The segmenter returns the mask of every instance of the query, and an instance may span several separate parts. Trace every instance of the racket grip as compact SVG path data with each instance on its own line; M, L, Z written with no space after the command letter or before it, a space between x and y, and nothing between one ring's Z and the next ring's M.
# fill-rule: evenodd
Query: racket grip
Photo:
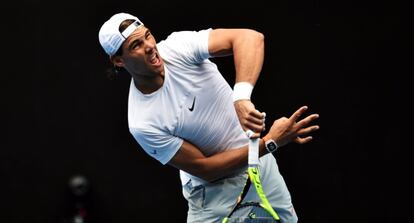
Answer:
M255 166L259 165L259 144L260 138L256 138L254 139L250 139L249 142L249 147L248 162L249 166Z
M249 129L249 130L246 131L246 135L250 138L254 135L254 132L253 131Z

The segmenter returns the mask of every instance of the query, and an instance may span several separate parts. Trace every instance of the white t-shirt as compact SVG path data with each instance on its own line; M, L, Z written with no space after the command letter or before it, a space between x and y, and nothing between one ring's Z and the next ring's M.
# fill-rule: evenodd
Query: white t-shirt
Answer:
M199 31L189 31L175 32L157 44L159 52L164 61L165 75L163 86L152 94L142 94L135 86L133 81L131 81L128 106L128 119L130 132L145 151L164 165L171 159L180 148L184 139L196 146L207 156L215 154L228 149L241 147L248 144L248 139L239 123L232 99L232 89L218 70L216 65L209 60L208 45L208 37L211 29ZM180 170L182 184L187 183L190 178L197 184L201 184L205 181Z

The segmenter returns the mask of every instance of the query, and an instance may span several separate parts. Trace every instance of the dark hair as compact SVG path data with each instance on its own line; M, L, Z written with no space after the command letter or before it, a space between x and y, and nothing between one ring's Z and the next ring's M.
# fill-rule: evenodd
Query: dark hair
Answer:
M113 80L115 79L117 75L121 72L124 72L125 70L124 68L118 67L114 65L112 67L107 70L107 75L108 79ZM119 27L119 32L121 32L121 33L130 25L134 22L136 21L132 19L127 19L122 22ZM122 45L116 52L114 55L115 56L121 56L123 52L122 49Z

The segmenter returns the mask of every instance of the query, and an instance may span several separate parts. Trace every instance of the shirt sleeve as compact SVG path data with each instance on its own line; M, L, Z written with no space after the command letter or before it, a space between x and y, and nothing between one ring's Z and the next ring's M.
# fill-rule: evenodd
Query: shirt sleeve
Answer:
M141 130L143 129L130 128L131 133L135 139L146 153L160 162L165 165L167 163L168 163L180 148L183 142L183 139L160 131L156 129L149 129Z
M210 28L205 30L195 31L184 31L174 32L168 36L165 41L165 45L171 53L172 51L178 56L190 63L200 63L209 58L210 56L208 49L208 42L209 34L212 29Z

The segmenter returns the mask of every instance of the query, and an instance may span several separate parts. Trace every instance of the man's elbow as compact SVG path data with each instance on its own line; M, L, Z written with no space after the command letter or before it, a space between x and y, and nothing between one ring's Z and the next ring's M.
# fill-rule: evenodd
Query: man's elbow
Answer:
M260 42L264 42L265 37L263 33L256 30L251 29L247 29L246 32L248 32L249 36L250 36L256 40L256 41Z
M258 40L260 42L264 43L265 37L263 33L256 31L255 30L256 36L256 37Z
M216 181L216 180L220 178L218 171L212 169L205 165L201 165L196 168L196 171L194 171L194 175L200 178L205 181L210 182Z
M184 165L173 162L169 162L168 164L180 170L182 170L190 174L208 182L212 182L218 179L219 177L218 171L212 169L208 162L207 163L205 159L195 159L191 161L193 162L188 162Z

